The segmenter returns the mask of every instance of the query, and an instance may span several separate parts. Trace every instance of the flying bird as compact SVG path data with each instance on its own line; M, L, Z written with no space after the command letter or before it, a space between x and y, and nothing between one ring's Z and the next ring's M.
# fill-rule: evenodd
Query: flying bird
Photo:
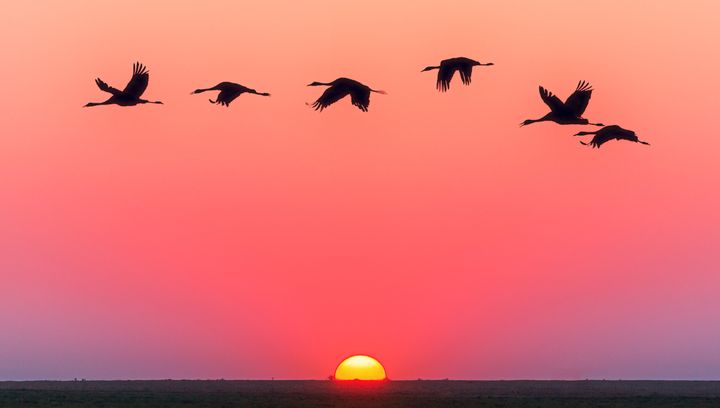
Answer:
M611 140L624 140L649 145L649 143L644 141L639 140L634 131L628 130L616 125L610 125L593 132L589 131L583 131L579 132L574 136L594 135L590 142L588 143L581 141L579 142L584 145L589 145L595 148L600 148L601 145Z
M151 103L158 104L163 104L159 101L150 101L140 98L147 88L149 79L149 73L145 67L137 61L133 66L133 73L132 77L126 86L122 91L110 86L99 78L94 81L101 90L113 94L110 98L103 102L96 103L92 102L86 104L84 107L89 107L101 105L109 105L114 104L122 106L133 106L139 104Z
M204 89L197 89L191 93L196 94L208 91L220 91L215 101L209 99L209 103L219 104L228 107L230 103L240 95L244 93L249 93L264 96L270 96L270 93L262 93L258 92L254 89L248 88L242 85L230 82L221 82L213 87Z
M529 119L522 122L520 126L528 125L532 123L544 121L551 121L562 125L571 124L577 124L581 125L588 124L596 126L605 126L600 123L591 123L586 119L581 116L586 109L591 97L592 92L592 88L590 84L584 81L580 81L577 86L575 91L570 95L564 103L556 96L551 92L541 86L539 88L540 95L542 99L552 111L539 119Z
M370 93L373 92L383 94L388 94L384 91L380 90L375 90L357 81L346 78L339 78L329 83L313 82L307 86L330 86L323 93L311 106L316 110L322 111L330 105L338 101L347 95L351 95L351 103L362 111L367 112L370 101Z
M446 92L450 87L450 83L455 72L459 71L462 83L465 85L469 85L471 81L472 70L474 66L491 66L495 64L491 63L483 63L464 57L459 57L442 60L439 66L429 66L420 71L423 72L438 69L438 72L436 86L439 91Z

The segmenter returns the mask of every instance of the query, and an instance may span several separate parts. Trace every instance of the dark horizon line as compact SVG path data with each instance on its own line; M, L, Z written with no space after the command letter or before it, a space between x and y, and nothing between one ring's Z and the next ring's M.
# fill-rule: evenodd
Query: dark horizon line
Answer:
M197 382L218 381L216 382L265 381L269 382L276 381L309 381L350 383L358 381L379 382L391 381L395 382L440 381L489 382L583 382L587 381L610 382L720 382L720 377L716 378L699 378L695 379L685 378L676 378L672 379L662 378L596 378L574 379L560 379L556 378L546 379L517 378L515 379L491 379L445 378L397 378L399 379L388 378L384 380L339 380L324 378L279 378L281 379L269 378L148 378L144 379L140 378L127 379L117 378L112 379L92 378L82 378L81 377L68 379L0 379L0 383L39 382L165 382L172 381Z

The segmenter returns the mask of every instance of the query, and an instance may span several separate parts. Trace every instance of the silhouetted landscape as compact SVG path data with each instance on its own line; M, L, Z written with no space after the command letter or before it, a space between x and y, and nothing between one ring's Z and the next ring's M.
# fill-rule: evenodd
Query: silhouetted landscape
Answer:
M720 381L450 381L446 380L426 381L345 382L323 381L228 381L224 380L204 381L164 380L160 381L56 381L0 382L0 407L24 407L241 407L245 406L262 407L716 407L720 406Z

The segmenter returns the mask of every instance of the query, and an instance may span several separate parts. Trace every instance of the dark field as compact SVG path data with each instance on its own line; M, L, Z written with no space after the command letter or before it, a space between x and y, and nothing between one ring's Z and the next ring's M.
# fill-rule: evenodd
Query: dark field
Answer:
M198 407L319 407L559 407L720 407L720 381L395 381L372 383L314 381L70 381L0 382L0 408L21 407Z

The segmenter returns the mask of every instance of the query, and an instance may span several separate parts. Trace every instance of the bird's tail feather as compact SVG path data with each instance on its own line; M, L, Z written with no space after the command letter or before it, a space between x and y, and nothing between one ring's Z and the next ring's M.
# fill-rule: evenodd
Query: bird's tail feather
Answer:
M386 91L382 90L377 90L371 89L371 91L377 93L385 95L389 94Z

